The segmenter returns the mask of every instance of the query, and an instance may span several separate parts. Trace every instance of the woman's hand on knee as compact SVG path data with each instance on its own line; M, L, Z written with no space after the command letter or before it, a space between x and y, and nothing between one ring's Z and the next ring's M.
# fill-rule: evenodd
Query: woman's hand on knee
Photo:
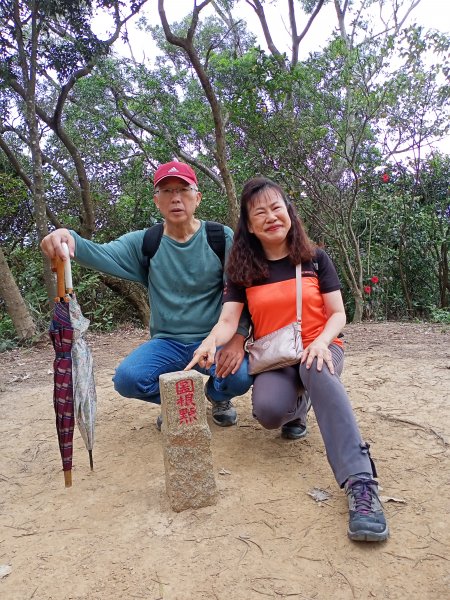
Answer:
M323 367L323 364L326 364L330 372L334 375L334 367L332 358L332 354L326 342L316 338L303 352L301 362L301 364L307 363L305 368L310 369L314 360L317 359L317 370L321 371Z

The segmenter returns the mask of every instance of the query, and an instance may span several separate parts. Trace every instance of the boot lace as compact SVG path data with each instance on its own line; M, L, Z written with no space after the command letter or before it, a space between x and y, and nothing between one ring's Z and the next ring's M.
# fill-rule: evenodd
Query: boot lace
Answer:
M350 482L351 493L355 503L355 511L362 514L369 514L372 510L373 490L371 486L377 483L371 479L360 479Z

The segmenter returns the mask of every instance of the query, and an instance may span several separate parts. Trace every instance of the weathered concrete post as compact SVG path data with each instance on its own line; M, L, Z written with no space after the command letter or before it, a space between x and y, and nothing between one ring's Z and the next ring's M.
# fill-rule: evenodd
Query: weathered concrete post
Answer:
M190 508L197 508L214 504L217 498L217 490L213 470L211 447L211 434L206 419L206 410L202 375L195 370L167 373L159 377L162 414L162 432L165 470L166 489L172 509L177 512Z

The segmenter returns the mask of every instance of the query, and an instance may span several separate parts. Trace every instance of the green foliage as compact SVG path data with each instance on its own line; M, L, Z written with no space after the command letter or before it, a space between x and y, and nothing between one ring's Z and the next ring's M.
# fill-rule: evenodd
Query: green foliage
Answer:
M2 158L0 154L0 242L4 244L7 243L17 243L17 238L22 239L31 228L29 221L30 216L28 191L22 181L17 175L13 173L9 165Z
M111 9L112 3L106 0L101 0L97 2L86 0L71 1L65 0L42 0L31 5L27 2L17 2L5 1L0 4L0 21L4 24L0 32L0 56L3 60L3 66L10 76L20 72L14 50L15 18L20 21L26 51L31 52L32 45L29 39L33 30L40 32L40 43L39 50L42 66L56 72L61 82L65 80L78 68L96 56L100 56L108 52L108 46L93 33L91 26L93 11L99 8L106 10ZM56 38L52 30L55 24L57 20L57 27L65 28L65 36ZM35 27L31 26L34 21Z
M432 307L430 311L430 320L435 323L440 323L450 325L450 309L446 308L447 309L443 309Z
M0 323L0 353L14 348L17 344L15 330L13 324L11 320L7 314L1 314Z

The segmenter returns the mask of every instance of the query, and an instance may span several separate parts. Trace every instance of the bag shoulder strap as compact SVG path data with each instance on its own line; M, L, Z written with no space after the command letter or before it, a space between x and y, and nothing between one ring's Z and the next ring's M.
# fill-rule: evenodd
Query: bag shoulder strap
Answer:
M144 261L148 269L150 262L151 258L154 256L159 247L162 237L164 229L164 223L157 223L151 227L146 230L143 241L142 246L142 253L144 257Z
M205 226L208 244L209 244L211 248L216 254L221 262L223 268L225 261L225 252L226 246L225 233L223 224L211 221L206 221Z
M299 324L301 324L302 318L302 268L300 262L296 267L296 304L297 320Z

